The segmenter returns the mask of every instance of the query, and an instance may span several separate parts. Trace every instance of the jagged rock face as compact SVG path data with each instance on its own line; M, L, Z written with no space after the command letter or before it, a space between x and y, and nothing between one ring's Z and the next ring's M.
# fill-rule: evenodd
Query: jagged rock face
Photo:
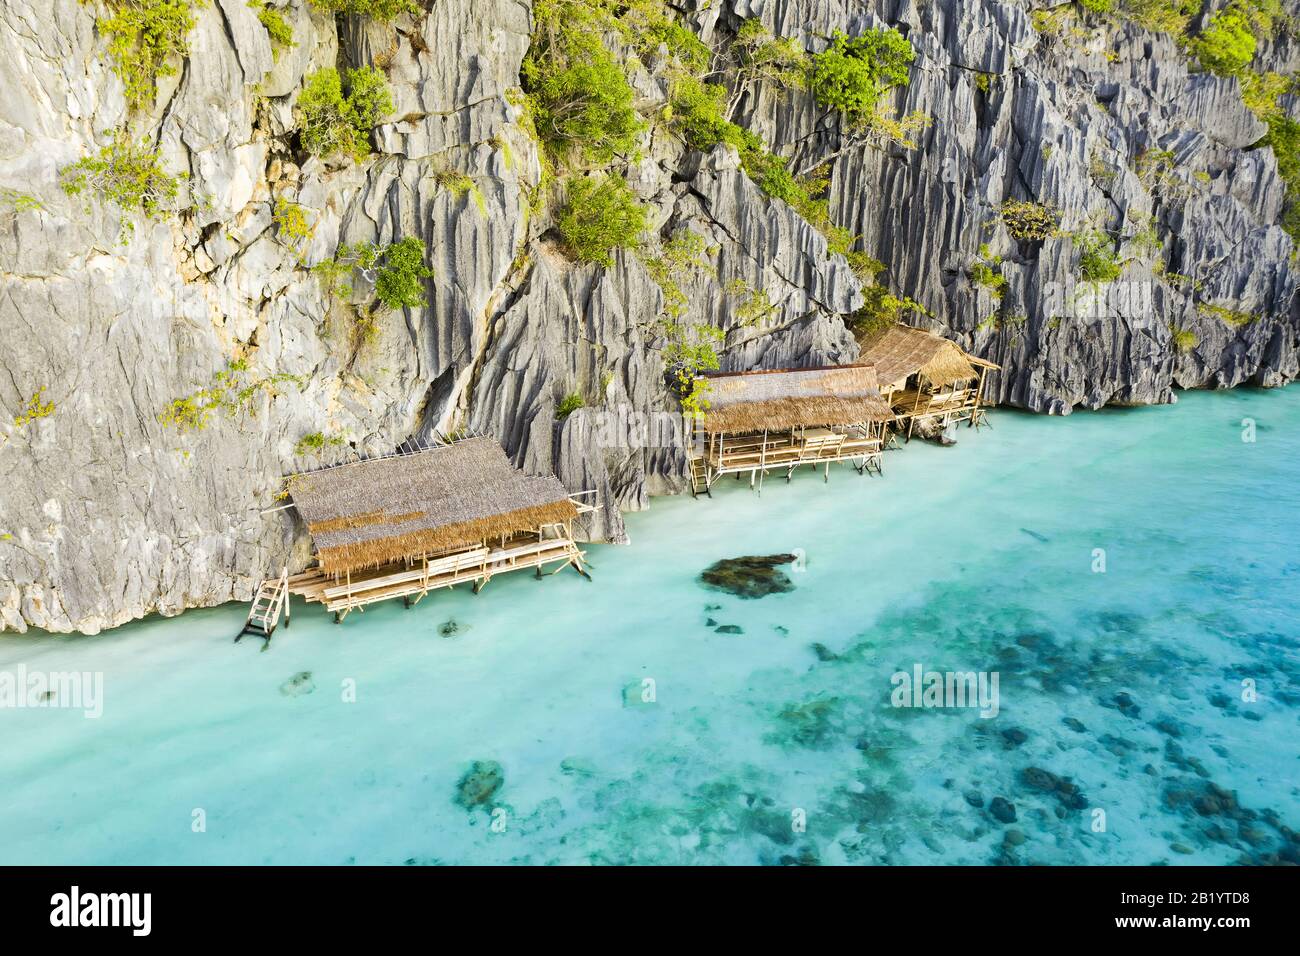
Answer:
M1189 71L1172 38L1125 26L1060 37L1040 37L1031 26L1029 8L1052 8L1061 3L936 2L828 3L817 0L741 0L731 6L738 16L756 16L777 33L800 36L813 51L836 29L852 33L888 22L907 33L919 53L910 84L898 97L899 114L920 111L933 119L917 150L860 150L834 161L831 198L836 221L862 234L865 250L887 265L882 279L923 304L934 316L930 324L1007 369L992 382L996 399L1038 411L1066 413L1073 407L1173 401L1173 388L1282 384L1296 377L1298 330L1291 240L1276 223L1285 192L1271 149L1250 149L1268 130L1244 107L1237 81ZM1005 199L1045 202L1063 211L1062 232L1075 233L1098 226L1126 236L1119 255L1132 261L1119 281L1095 290L1079 281L1079 250L1067 235L1038 243L1016 242L997 214ZM808 96L775 96L765 89L750 105L745 124L777 142L797 142L796 167L833 152L835 130ZM1003 260L1007 286L1001 305L967 279L967 271L984 245ZM1137 158L1147 149L1172 151L1173 169L1139 178ZM1259 318L1235 327L1195 306L1194 298ZM1264 55L1268 68L1290 73L1297 67L1297 53L1283 44ZM1137 224L1152 220L1164 250L1154 255L1137 247ZM1199 341L1190 351L1175 348L1171 327L1191 331ZM1155 263L1188 279L1172 282L1153 273Z
M57 170L100 147L128 115L122 83L109 67L93 3L15 0L1 9L0 187L36 195L42 209L0 208L0 332L5 340L0 395L0 628L97 631L149 613L250 598L262 576L310 555L302 530L276 496L287 473L464 428L495 435L522 468L555 471L571 490L595 489L603 505L585 527L591 537L626 540L620 513L683 486L684 437L662 361L664 296L638 256L621 252L613 268L572 264L556 249L549 212L529 209L542 167L513 96L532 26L528 4L514 0L436 0L425 14L385 24L321 14L302 0L283 5L296 45L274 57L266 32L243 0L215 0L199 11L187 58L132 127L159 147L167 169L188 174L183 213L118 237L123 218L110 206L61 193ZM1189 73L1169 40L1125 28L1080 44L1038 37L1022 4L969 0L865 3L817 0L735 0L691 5L690 22L710 42L723 42L746 16L819 50L829 32L887 22L904 28L921 54L898 106L934 117L917 151L857 149L834 160L830 208L887 267L884 279L934 312L933 324L1007 368L994 382L1000 400L1038 410L1170 400L1174 386L1279 385L1298 374L1291 242L1276 224L1284 192L1271 151L1251 148L1262 132L1232 82ZM862 284L821 235L784 204L765 199L725 147L700 156L660 129L645 134L642 159L627 172L663 237L688 228L707 243L710 266L687 277L685 321L724 329L723 369L854 361L859 349L842 318L862 305ZM1060 206L1072 231L1097 216L1116 229L1127 214L1154 216L1167 268L1200 282L1200 298L1262 317L1239 328L1198 312L1190 296L1136 261L1125 272L1127 294L1077 306L1078 251L1067 238L1017 244L996 219L1003 198L1032 198ZM375 132L376 153L361 164L322 163L297 151L294 106L306 75L324 66L381 65L394 92L395 115ZM413 234L431 249L425 307L386 314L372 342L351 335L348 309L308 271L344 242L388 242ZM811 98L761 88L742 104L741 120L799 168L836 149ZM171 401L207 387L236 358L251 397L196 430L179 430L158 418ZM965 274L982 243L1005 259L1004 322ZM316 224L312 240L296 248L272 222L277 197L305 205ZM646 116L661 112L668 84L653 62L631 76ZM1156 184L1137 176L1132 159L1149 145L1175 153L1175 175ZM346 439L320 456L297 456L296 441L314 431ZM25 425L10 424L40 387L55 412ZM1295 69L1297 52L1281 44L1267 53L1270 69ZM471 177L477 191L458 194L441 184L451 170ZM557 421L556 402L576 391L586 405ZM1195 349L1175 349L1170 326L1195 331ZM975 74L996 74L985 94Z

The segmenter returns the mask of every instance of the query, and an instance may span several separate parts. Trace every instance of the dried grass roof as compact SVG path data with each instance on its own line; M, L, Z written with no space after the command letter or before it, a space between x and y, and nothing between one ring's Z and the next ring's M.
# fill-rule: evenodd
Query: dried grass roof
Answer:
M472 546L490 537L535 529L544 524L571 520L578 512L557 478L528 476L511 465L499 444L491 437L478 437L412 454L341 465L292 478L289 487L295 505L306 523L323 569L329 573L363 569L444 550Z
M712 433L738 433L892 420L892 411L880 396L875 370L866 364L812 368L711 374L704 376L707 386L704 396L708 403L704 421L705 430Z
M975 365L996 368L992 363L969 356L958 345L932 332L895 324L867 345L861 356L861 361L873 365L876 369L879 381L889 386L900 385L913 374L919 374L932 386L940 387L978 377Z

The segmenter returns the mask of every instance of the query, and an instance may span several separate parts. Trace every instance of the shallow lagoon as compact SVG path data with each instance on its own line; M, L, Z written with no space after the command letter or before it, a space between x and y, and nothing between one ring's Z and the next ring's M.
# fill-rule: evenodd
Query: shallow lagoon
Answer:
M1176 406L1044 418L994 411L992 430L960 430L953 449L916 443L887 455L883 480L833 467L829 484L810 472L752 494L746 482L723 481L712 500L662 499L629 520L632 547L591 546L594 583L567 571L539 582L524 574L494 579L481 594L436 592L412 610L381 604L336 627L318 607L301 605L265 654L255 639L231 644L247 609L236 605L139 622L96 637L0 635L0 670L103 671L103 717L62 709L0 709L0 863L813 863L1221 863L1299 858L1300 813L1300 390L1185 395ZM923 668L999 673L999 715L983 720L975 709L894 709L891 674ZM718 558L797 551L792 591L749 601L701 588L697 575ZM475 760L499 762L505 783L482 808L457 805L458 782ZM1256 420L1256 442L1242 442L1243 418ZM1243 700L1243 680L1255 681L1257 701ZM648 677L656 700L641 701Z

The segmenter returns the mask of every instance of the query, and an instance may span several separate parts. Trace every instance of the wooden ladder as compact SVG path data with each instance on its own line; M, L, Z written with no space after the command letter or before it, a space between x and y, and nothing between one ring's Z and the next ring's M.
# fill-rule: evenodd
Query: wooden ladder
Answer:
M243 628L235 638L237 644L246 633L261 636L268 645L274 631L278 625L282 611L286 628L290 626L290 609L288 584L289 578L287 564L278 578L264 580L260 585Z
M689 467L692 496L697 498L699 493L703 492L711 497L711 492L708 480L708 471L705 459L702 455L689 457Z

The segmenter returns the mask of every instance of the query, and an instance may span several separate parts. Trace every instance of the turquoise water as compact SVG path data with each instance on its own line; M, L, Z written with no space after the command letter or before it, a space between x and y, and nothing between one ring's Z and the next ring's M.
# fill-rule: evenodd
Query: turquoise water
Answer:
M995 411L992 430L960 431L953 449L916 443L887 455L883 480L847 470L768 482L761 496L728 479L710 500L656 499L650 512L628 517L633 547L591 546L594 583L567 571L539 582L525 575L494 579L481 594L436 592L412 610L382 604L335 627L318 607L301 605L265 654L256 641L231 644L246 610L236 605L137 623L94 637L0 635L0 670L102 671L103 717L88 720L76 709L0 709L0 863L1221 863L1297 859L1300 818L1300 613L1300 390L1185 395L1176 406L1044 418ZM998 673L998 716L985 719L973 708L893 708L891 675L919 664L926 670ZM750 601L702 588L697 575L718 558L794 551L803 558L788 570L794 590ZM496 761L505 783L480 807L457 804L458 783L474 761ZM1255 442L1242 442L1243 417L1256 420Z

